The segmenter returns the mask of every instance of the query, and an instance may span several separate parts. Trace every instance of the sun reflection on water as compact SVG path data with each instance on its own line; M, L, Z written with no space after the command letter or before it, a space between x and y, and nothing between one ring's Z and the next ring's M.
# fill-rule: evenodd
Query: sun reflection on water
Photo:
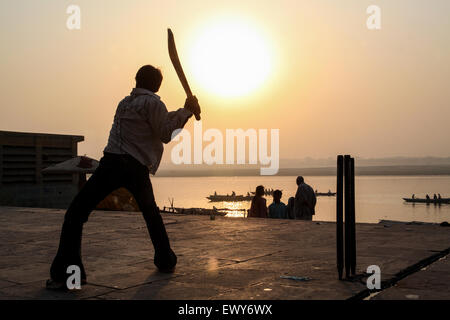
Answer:
M248 201L243 201L235 202L225 201L223 202L218 202L216 206L217 208L224 209L230 209L227 212L226 217L231 217L242 218L247 216L247 211L250 207L250 202Z

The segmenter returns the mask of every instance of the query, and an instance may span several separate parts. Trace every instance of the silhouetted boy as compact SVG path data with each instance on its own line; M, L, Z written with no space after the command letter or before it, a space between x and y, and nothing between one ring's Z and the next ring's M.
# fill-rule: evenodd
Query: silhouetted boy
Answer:
M47 282L47 288L52 289L66 288L67 270L68 266L75 265L81 269L81 282L86 284L86 276L81 257L82 226L88 219L89 215L99 202L116 189L124 187L132 193L137 202L145 220L151 240L155 248L154 263L161 272L173 272L177 261L177 257L171 248L164 224L155 201L149 174L155 174L160 163L163 151L163 144L171 141L174 130L182 128L193 114L200 114L200 109L197 99L193 97L186 99L184 107L172 112L168 112L167 108L156 93L159 89L162 81L161 71L148 64L139 69L136 75L136 86L129 96L125 97L118 105L110 133L108 142L99 166L74 199L66 212L60 238L59 248L50 269L51 278Z
M282 192L279 190L275 190L273 193L273 202L269 207L269 218L282 219L287 219L288 217L287 207L282 201L281 203Z

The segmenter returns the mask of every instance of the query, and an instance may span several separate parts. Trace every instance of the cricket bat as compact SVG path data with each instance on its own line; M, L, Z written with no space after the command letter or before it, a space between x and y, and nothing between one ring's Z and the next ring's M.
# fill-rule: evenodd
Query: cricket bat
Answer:
M187 96L188 97L192 97L193 95L188 82L185 75L179 58L178 55L175 43L174 36L170 28L168 28L168 45L169 55L176 72L181 83L184 89ZM199 113L196 113L195 116L196 120L200 120L201 118Z

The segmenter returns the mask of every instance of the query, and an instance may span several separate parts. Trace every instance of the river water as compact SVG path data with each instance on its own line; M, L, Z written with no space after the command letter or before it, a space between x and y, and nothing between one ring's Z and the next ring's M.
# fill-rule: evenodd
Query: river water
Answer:
M450 205L444 205L408 204L403 201L402 197L410 197L414 193L417 197L424 198L427 193L432 197L435 192L446 198L450 197L450 176L357 176L355 180L356 198L356 222L376 223L380 220L413 221L432 222L439 223L445 221L450 221ZM263 185L267 188L280 189L284 192L282 202L287 203L289 197L295 195L296 189L295 176L253 176L251 177L151 177L155 195L159 208L170 206L168 198L173 198L175 207L221 208L246 209L250 208L250 202L210 202L205 198L216 191L219 194L231 194L232 190L239 194L245 194L250 191L254 191L257 185ZM335 221L336 197L318 197L314 221ZM336 191L336 176L305 176L305 182L320 192ZM242 212L236 211L228 216L243 216ZM272 201L272 197L266 197L268 206Z

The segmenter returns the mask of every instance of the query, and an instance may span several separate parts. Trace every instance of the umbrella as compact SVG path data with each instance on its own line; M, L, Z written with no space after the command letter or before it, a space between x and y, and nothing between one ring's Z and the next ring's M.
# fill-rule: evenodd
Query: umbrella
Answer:
M96 160L85 156L78 156L73 158L57 164L53 165L42 170L43 173L87 173L85 174L93 173L100 163Z

